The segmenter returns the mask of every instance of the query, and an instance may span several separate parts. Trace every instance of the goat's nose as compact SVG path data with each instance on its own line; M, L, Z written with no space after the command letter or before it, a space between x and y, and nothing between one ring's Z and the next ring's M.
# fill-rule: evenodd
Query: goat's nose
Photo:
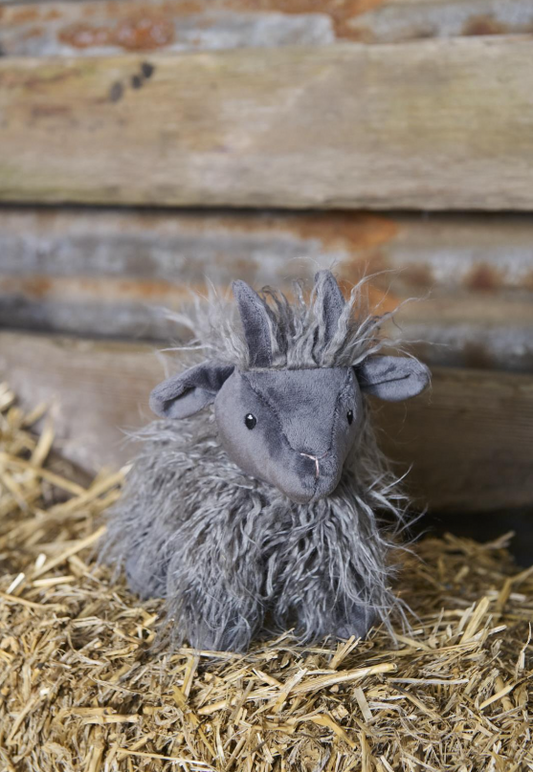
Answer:
M315 462L315 476L318 480L320 474L320 470L319 461L323 459L327 455L327 451L320 455L313 455L308 453L300 452L300 455L310 459Z

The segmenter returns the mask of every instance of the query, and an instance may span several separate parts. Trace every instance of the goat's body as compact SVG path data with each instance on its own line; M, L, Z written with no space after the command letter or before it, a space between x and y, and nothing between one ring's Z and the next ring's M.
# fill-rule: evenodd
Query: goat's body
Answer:
M259 630L294 628L302 643L329 635L345 638L353 634L363 636L376 615L384 619L393 602L386 559L388 544L376 524L374 509L386 507L398 512L392 491L394 479L384 470L367 422L337 489L330 497L303 506L292 502L272 486L244 476L219 444L212 416L203 415L183 422L156 422L143 431L141 452L128 478L125 494L111 516L106 556L125 568L130 588L143 597L164 597L175 642L187 641L197 648L244 650Z
M125 494L112 514L104 555L125 569L131 589L144 597L165 597L170 630L176 643L187 641L197 648L243 650L260 630L293 628L303 643L329 635L342 638L365 634L375 617L387 621L391 607L399 605L389 587L391 572L387 559L389 543L376 521L377 511L386 511L401 524L406 501L375 442L363 389L393 400L418 394L430 377L420 362L390 357L374 358L384 344L378 334L383 318L363 313L360 285L354 287L346 303L331 273L319 272L308 304L298 284L293 303L280 293L266 289L262 298L241 281L234 285L242 324L236 323L235 309L213 295L207 304L199 304L189 325L196 336L188 350L192 358L207 353L208 359L164 381L152 393L152 406L156 414L177 420L153 423L140 434L141 452L127 480ZM215 402L215 417L201 410Z

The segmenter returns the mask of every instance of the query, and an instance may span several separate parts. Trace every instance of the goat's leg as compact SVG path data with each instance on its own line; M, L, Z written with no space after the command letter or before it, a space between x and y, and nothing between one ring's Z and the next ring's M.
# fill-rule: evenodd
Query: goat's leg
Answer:
M331 635L336 638L343 639L347 639L353 636L360 638L365 638L377 618L377 614L375 610L362 602L353 601L349 600L335 604L331 620Z
M285 546L276 553L277 579L274 596L275 615L278 624L294 627L297 634L303 642L330 636L338 638L347 638L353 635L364 637L376 619L375 599L380 597L381 585L371 586L366 585L358 569L358 564L354 556L353 538L348 529L341 528L340 524L324 518L305 531L296 532L295 540L288 539ZM381 567L380 556L376 555L376 581L379 581Z
M357 588L354 584L353 591L348 594L339 588L338 583L331 583L329 576L309 576L307 583L295 583L290 587L285 588L276 604L276 615L288 625L293 626L298 637L304 642L331 636L344 639L352 636L365 637L376 618L376 613L363 598L357 598Z
M210 650L228 650L241 651L247 648L255 632L260 628L265 613L262 592L262 567L259 553L249 542L243 543L241 530L226 524L219 528L210 524L209 530L205 529L202 538L195 539L190 532L182 534L180 539L174 539L175 550L168 567L166 594L168 616L175 630L175 636L178 641L186 641L195 648Z

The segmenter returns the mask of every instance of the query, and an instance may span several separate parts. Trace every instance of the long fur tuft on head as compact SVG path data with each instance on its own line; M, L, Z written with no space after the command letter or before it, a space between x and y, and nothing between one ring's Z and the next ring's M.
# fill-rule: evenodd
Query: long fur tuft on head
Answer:
M131 589L142 597L157 596L166 598L166 620L174 642L214 650L245 650L258 631L293 628L302 643L333 634L346 638L354 632L349 622L358 614L365 631L372 619L388 625L391 608L403 614L403 608L390 586L395 571L388 557L396 539L378 524L377 512L387 512L400 528L403 524L407 502L376 443L365 401L364 416L357 442L346 462L340 484L330 497L303 506L292 502L274 487L244 475L221 448L211 409L180 422L156 421L137 434L141 451L128 477L124 495L111 514L102 558L125 570ZM319 283L306 304L301 286L297 284L293 304L281 293L265 289L262 297L268 309L274 368L334 367L356 365L380 347L379 326L382 319L367 314L360 316L362 284L355 287L343 308L336 329L328 342L320 332ZM250 365L247 345L233 306L215 296L191 324L196 334L189 351L246 369Z
M268 318L273 369L355 366L368 356L379 351L383 344L379 332L383 323L394 315L390 313L379 316L370 314L367 309L366 292L367 277L354 286L346 300L335 331L330 339L325 336L322 309L322 286L328 279L327 272L320 272L307 301L302 282L293 282L293 301L280 291L267 287L258 293ZM191 350L200 350L204 358L211 358L247 370L253 367L246 339L236 305L211 287L207 298L194 297L189 313L169 315L192 330L195 336L190 345Z

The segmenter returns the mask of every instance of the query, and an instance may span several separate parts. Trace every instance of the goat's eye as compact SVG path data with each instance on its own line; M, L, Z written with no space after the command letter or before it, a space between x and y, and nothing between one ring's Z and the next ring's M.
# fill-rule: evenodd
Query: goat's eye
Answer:
M349 425L351 425L353 422L354 415L352 410L349 410L347 414L347 420Z
M251 414L247 414L245 417L245 424L248 429L251 430L254 428L257 422L255 416Z

